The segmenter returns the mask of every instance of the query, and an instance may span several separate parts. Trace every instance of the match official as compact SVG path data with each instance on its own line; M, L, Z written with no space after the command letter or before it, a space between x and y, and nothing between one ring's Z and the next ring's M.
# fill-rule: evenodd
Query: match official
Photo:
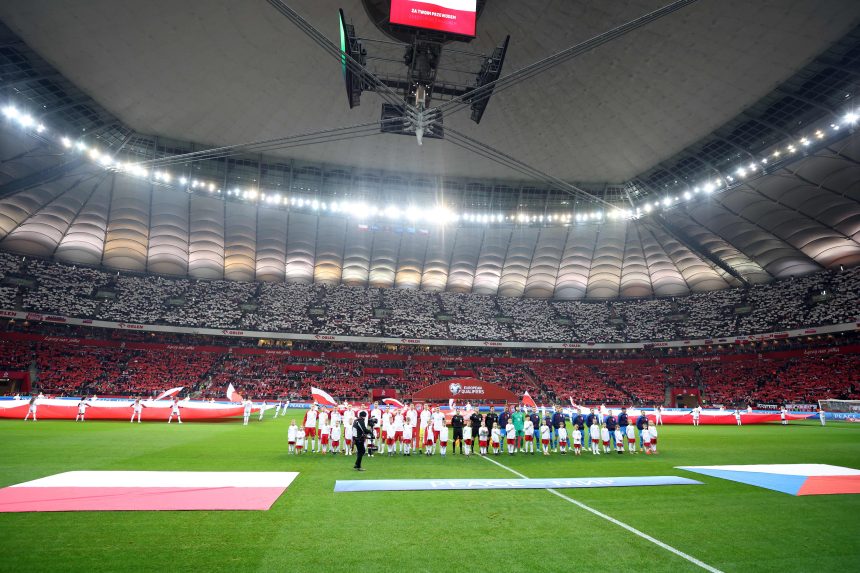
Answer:
M451 421L451 425L453 430L452 449L452 453L456 453L457 445L459 441L460 454L463 454L463 428L465 424L464 418L460 413L459 409L455 409L455 411Z

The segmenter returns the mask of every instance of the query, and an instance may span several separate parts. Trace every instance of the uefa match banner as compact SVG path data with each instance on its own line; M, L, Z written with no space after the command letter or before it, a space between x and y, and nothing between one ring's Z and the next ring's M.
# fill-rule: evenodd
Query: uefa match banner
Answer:
M412 399L417 402L436 401L447 401L452 399L458 402L472 401L519 402L519 397L512 392L498 385L469 378L453 379L431 385L413 394Z
M467 36L475 36L476 30L476 12L477 4L476 0L392 0L391 5L390 19L391 23Z

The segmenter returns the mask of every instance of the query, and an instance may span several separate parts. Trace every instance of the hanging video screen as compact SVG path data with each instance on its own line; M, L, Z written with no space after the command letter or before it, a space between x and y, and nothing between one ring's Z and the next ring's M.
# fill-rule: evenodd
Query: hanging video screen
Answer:
M476 0L391 0L390 23L466 36L474 37L476 32Z

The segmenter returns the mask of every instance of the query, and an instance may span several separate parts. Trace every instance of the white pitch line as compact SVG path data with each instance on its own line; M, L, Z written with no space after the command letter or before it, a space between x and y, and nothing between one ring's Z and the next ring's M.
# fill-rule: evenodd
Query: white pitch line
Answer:
M547 491L593 514L623 528L640 537L712 573L723 573L722 571L703 562L635 528L555 490L556 489L546 488ZM482 456L482 458L524 479L529 479L527 476L486 456Z

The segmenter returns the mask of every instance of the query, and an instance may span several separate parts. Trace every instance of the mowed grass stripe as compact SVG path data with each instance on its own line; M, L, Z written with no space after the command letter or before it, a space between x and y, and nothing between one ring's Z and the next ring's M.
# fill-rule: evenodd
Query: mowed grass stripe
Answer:
M584 510L626 530L643 539L650 542L663 549L687 561L712 573L722 573L721 571L677 549L662 542L657 539L591 507L568 496L561 493L555 489L547 488L546 491ZM485 457L484 459L524 479L529 477L504 465L490 457Z

